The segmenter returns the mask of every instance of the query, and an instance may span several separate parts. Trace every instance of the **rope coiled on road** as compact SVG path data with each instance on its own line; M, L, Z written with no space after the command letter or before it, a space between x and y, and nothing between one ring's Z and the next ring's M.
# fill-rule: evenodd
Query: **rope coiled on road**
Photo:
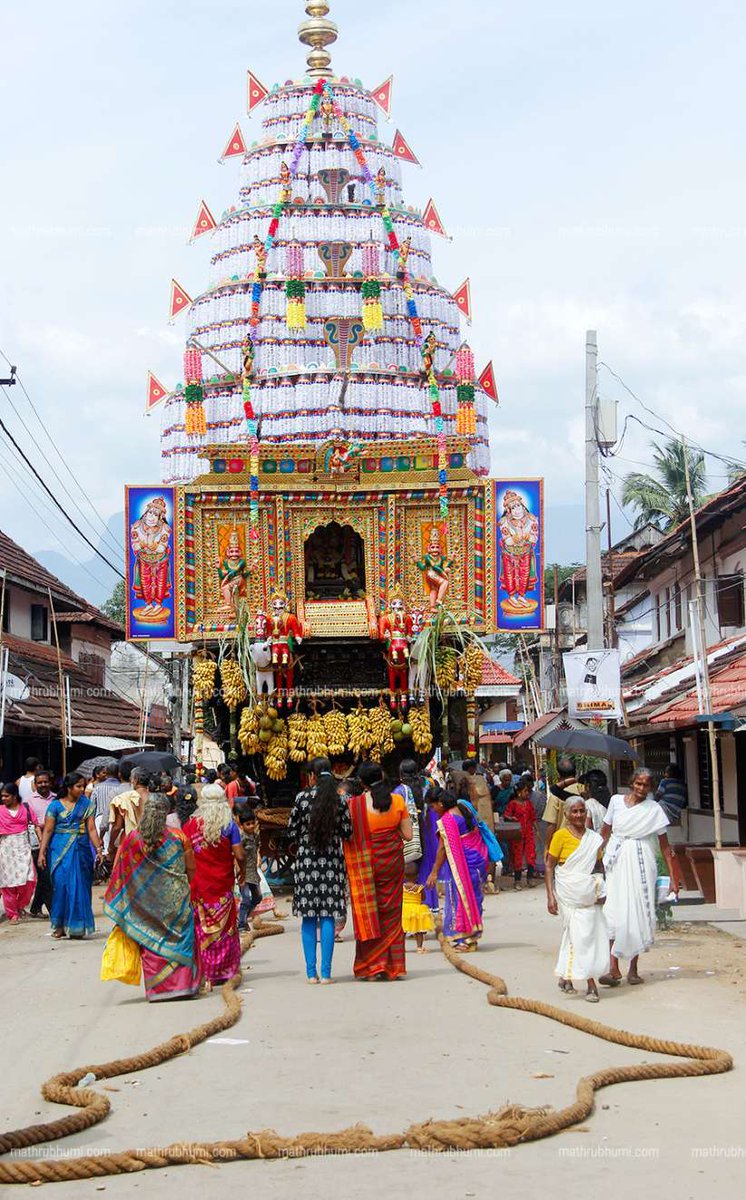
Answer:
M505 981L454 951L441 934L440 941L445 956L454 967L489 988L487 1000L493 1006L537 1014L610 1042L687 1061L650 1063L604 1068L578 1080L574 1102L559 1110L512 1105L482 1116L416 1123L400 1133L378 1136L362 1123L334 1133L308 1132L285 1138L273 1130L253 1131L238 1139L206 1143L178 1143L165 1147L75 1158L22 1159L0 1162L0 1183L9 1184L70 1181L130 1173L172 1166L396 1150L406 1148L427 1151L461 1151L504 1148L554 1135L586 1119L593 1110L595 1091L615 1084L640 1080L710 1075L730 1071L734 1062L726 1051L626 1032L535 999L508 996ZM0 1136L0 1154L6 1154L78 1133L103 1121L110 1111L110 1100L92 1088L76 1086L90 1072L99 1081L157 1066L238 1022L242 1003L236 992L240 973L222 987L224 1011L216 1017L141 1054L56 1075L43 1084L42 1095L50 1102L75 1106L79 1110L53 1122L29 1126ZM281 925L263 924L241 942L245 952L256 938L284 932Z

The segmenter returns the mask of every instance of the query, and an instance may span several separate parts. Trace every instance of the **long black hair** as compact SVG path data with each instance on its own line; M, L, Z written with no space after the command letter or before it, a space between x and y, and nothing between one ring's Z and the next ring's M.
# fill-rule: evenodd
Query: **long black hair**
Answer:
M340 809L338 784L332 772L331 762L326 758L320 757L314 759L309 765L310 773L315 776L316 781L312 794L309 824L309 844L319 854L329 850L338 832L339 813Z
M403 759L400 765L399 770L401 782L410 788L413 794L418 813L422 813L424 804L424 785L423 776L418 764L414 759Z
M58 795L61 800L67 797L71 788L81 782L86 784L86 778L80 771L73 771L64 776Z
M441 803L446 812L457 807L466 824L469 831L475 829L475 819L470 809L461 803L461 798L453 787L446 789L436 787L429 797L430 803L437 802Z
M359 777L363 785L371 794L374 810L383 813L388 812L392 805L392 796L391 785L379 764L368 762L360 766Z

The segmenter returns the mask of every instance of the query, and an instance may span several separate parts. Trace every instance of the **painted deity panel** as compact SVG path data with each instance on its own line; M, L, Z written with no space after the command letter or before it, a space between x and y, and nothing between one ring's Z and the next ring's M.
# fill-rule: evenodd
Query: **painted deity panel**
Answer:
M495 494L496 542L497 546L495 580L497 628L506 631L541 630L544 624L543 581L544 554L543 513L543 480L530 480L498 481L494 482Z
M127 636L130 640L175 638L174 526L174 488L159 485L147 486L131 486L126 489L127 575L126 582Z

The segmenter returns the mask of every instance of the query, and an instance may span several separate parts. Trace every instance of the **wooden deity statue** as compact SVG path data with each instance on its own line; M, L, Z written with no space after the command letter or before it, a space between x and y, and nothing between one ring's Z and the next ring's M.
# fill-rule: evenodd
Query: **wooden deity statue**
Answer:
M390 594L388 611L380 616L379 631L381 639L384 643L390 694L390 704L392 711L396 711L396 692L406 698L409 682L410 643L412 635L412 619L407 612L404 598L400 586L396 584Z
M255 235L253 241L253 247L255 254L256 266L255 268L258 272L260 278L266 278L267 262L267 248L258 235Z
M231 532L223 559L217 561L216 566L218 574L220 591L223 599L223 607L235 614L237 610L237 600L246 595L246 584L248 573L248 568L242 552L238 531L234 528Z
M425 587L428 594L429 606L431 614L443 603L450 584L451 563L446 557L443 547L443 542L445 538L445 528L441 529L437 524L433 524L430 530L426 552L422 559L417 564L419 570L423 572Z
M375 176L375 186L376 204L380 207L385 206L385 192L387 180L385 167L381 166Z
M425 373L428 377L433 369L434 358L437 347L436 339L434 334L431 330L423 341L421 349L421 353L423 361L423 366Z
M499 601L504 614L512 616L523 616L535 612L539 601L528 598L526 592L536 589L537 579L535 548L539 537L539 522L536 516L529 511L524 497L514 490L507 490L503 502L503 514L498 523L500 550L500 589L506 593L506 599Z
M282 202L286 203L291 199L292 183L292 178L290 170L287 164L283 161L280 167L280 190L281 188L280 198Z
M255 631L258 637L269 639L271 647L271 665L274 675L275 690L279 693L278 706L282 705L284 699L289 708L292 698L294 675L294 652L296 647L303 642L301 625L294 613L290 611L288 598L283 592L277 591L271 596L271 615L257 613Z

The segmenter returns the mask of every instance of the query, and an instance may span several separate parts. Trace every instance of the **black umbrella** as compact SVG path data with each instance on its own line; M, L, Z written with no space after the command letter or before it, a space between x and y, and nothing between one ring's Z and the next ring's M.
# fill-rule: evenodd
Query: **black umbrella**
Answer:
M90 779L96 770L112 761L112 755L100 755L85 760L76 766L75 770Z
M120 762L154 772L170 772L180 765L179 761L172 753L152 750L147 750L124 756Z
M541 747L588 754L610 759L638 762L640 757L627 741L589 728L573 729L561 729L539 735L533 740Z

